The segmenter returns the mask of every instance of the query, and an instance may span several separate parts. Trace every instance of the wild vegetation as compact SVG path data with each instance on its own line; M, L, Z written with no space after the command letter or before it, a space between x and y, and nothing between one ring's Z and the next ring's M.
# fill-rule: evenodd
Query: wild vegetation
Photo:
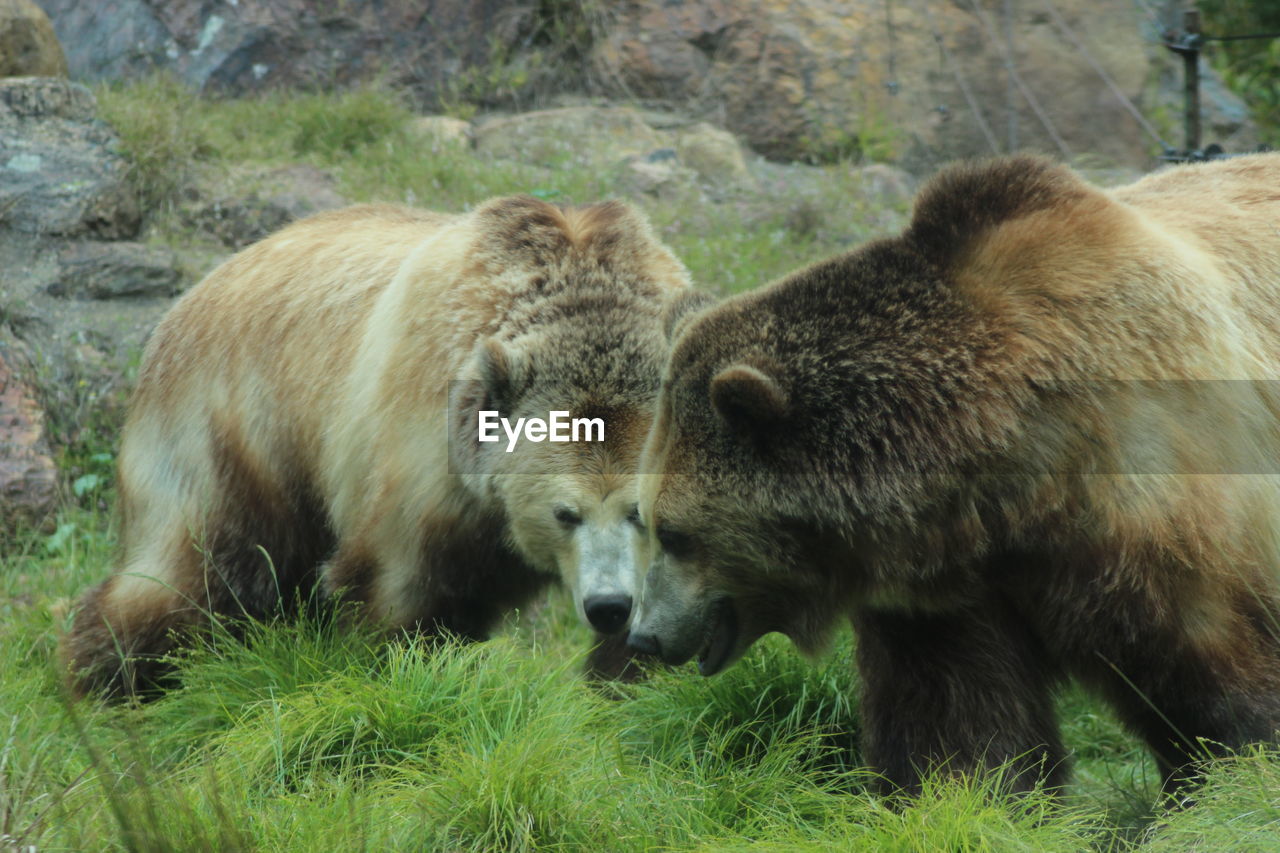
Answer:
M1280 758L1260 749L1214 766L1194 803L1180 809L1161 804L1152 762L1100 705L1073 688L1064 688L1058 705L1075 763L1074 783L1062 797L1001 798L992 780L934 781L914 804L889 803L867 795L857 749L858 707L849 633L818 661L803 661L780 637L769 638L732 670L706 681L690 669L655 671L640 685L592 687L578 675L587 634L558 595L511 620L499 637L483 645L384 643L327 615L223 630L180 657L180 685L155 702L121 707L66 701L51 657L67 599L108 574L113 551L112 422L74 435L61 458L70 494L52 532L18 531L0 551L0 834L3 850L889 850L1280 850ZM587 201L625 193L617 172L582 167L570 147L554 169L484 159L463 148L425 143L406 128L411 115L392 95L374 90L338 95L271 95L258 100L200 101L164 80L98 91L105 118L119 129L153 222L151 239L175 243L197 240L176 212L182 189L196 174L233 175L247 166L305 162L330 170L352 200L389 200L455 211L493 195L524 191L559 201ZM769 173L762 191L690 190L640 201L703 286L740 291L872 236L904 211L883 211L861 194L849 167L837 163L789 181L786 170Z
M1264 141L1273 147L1280 146L1280 37L1210 42L1208 55L1212 63L1223 75L1226 81L1250 106L1255 120L1259 125ZM1209 36L1280 35L1280 5L1262 0L1203 0L1198 4L1202 12L1204 30Z

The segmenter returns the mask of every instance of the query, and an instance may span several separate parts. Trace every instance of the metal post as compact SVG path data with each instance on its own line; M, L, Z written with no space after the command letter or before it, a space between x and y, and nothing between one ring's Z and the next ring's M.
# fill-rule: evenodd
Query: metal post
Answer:
M1201 128L1199 74L1198 62L1202 40L1200 14L1197 8L1192 6L1184 12L1184 31L1181 54L1184 62L1185 106L1185 147L1188 154L1199 151L1201 146Z
M1199 73L1199 56L1205 39L1201 31L1200 13L1193 3L1184 10L1182 33L1170 32L1165 34L1165 46L1182 57L1184 66L1184 126L1185 146L1182 152L1167 151L1162 159L1180 162L1202 158Z
M1007 150L1012 153L1019 149L1019 123L1016 105L1016 84L1013 78L1012 72L1007 70L1006 112L1007 116ZM1004 0L1002 12L1003 20L1004 37L1008 54L1012 59L1014 55L1013 32L1013 16L1011 8L1011 0Z

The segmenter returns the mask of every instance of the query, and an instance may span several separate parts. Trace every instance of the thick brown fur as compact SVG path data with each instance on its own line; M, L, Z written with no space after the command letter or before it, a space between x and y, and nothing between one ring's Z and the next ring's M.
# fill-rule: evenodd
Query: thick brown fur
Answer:
M78 690L130 695L164 680L163 657L185 633L215 618L289 614L317 591L344 598L385 627L484 638L499 617L560 577L573 586L579 569L571 535L552 515L562 503L573 506L583 524L625 527L635 501L635 469L667 348L663 325L665 307L688 289L687 273L635 210L618 202L563 209L525 196L493 200L468 214L453 216L389 206L360 206L303 219L233 257L182 298L161 322L147 346L118 457L122 548L115 574L85 595L60 651ZM532 444L513 453L475 441L477 408L499 408L504 416L546 416L553 409L608 417L603 444ZM625 667L612 649L591 665L597 671Z
M1105 697L1154 752L1171 786L1194 774L1199 758L1274 737L1280 724L1280 371L1280 153L1170 169L1111 192L1092 187L1066 168L1026 157L953 167L925 186L906 233L814 265L755 292L729 299L686 322L674 346L644 458L641 515L651 531L651 564L631 642L674 663L702 651L707 670L729 665L765 631L784 631L803 648L817 648L837 618L851 617L859 638L866 758L890 787L914 791L929 768L966 773L1014 760L1011 786L1058 785L1067 777L1050 691L1071 676Z

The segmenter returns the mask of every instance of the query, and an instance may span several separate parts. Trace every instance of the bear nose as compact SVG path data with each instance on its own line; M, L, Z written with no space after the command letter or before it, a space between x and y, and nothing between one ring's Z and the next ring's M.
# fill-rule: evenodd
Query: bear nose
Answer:
M589 622L598 631L608 634L615 634L624 627L630 615L633 601L631 596L618 594L590 596L584 600L584 611Z
M632 631L628 637L627 644L629 648L641 654L653 656L661 656L661 645L655 633L639 633Z

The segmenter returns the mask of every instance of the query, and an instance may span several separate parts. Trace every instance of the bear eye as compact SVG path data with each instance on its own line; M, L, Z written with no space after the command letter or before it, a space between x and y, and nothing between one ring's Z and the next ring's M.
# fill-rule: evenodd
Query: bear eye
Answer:
M645 526L641 520L639 514L638 505L633 504L629 510L625 518L628 523L635 527L638 532L645 532Z
M556 520L561 524L567 528L572 528L582 524L582 518L580 514L574 510L566 506L557 506L553 513Z
M688 534L666 527L661 527L656 536L661 547L666 554L676 559L685 559L694 551L694 538Z

